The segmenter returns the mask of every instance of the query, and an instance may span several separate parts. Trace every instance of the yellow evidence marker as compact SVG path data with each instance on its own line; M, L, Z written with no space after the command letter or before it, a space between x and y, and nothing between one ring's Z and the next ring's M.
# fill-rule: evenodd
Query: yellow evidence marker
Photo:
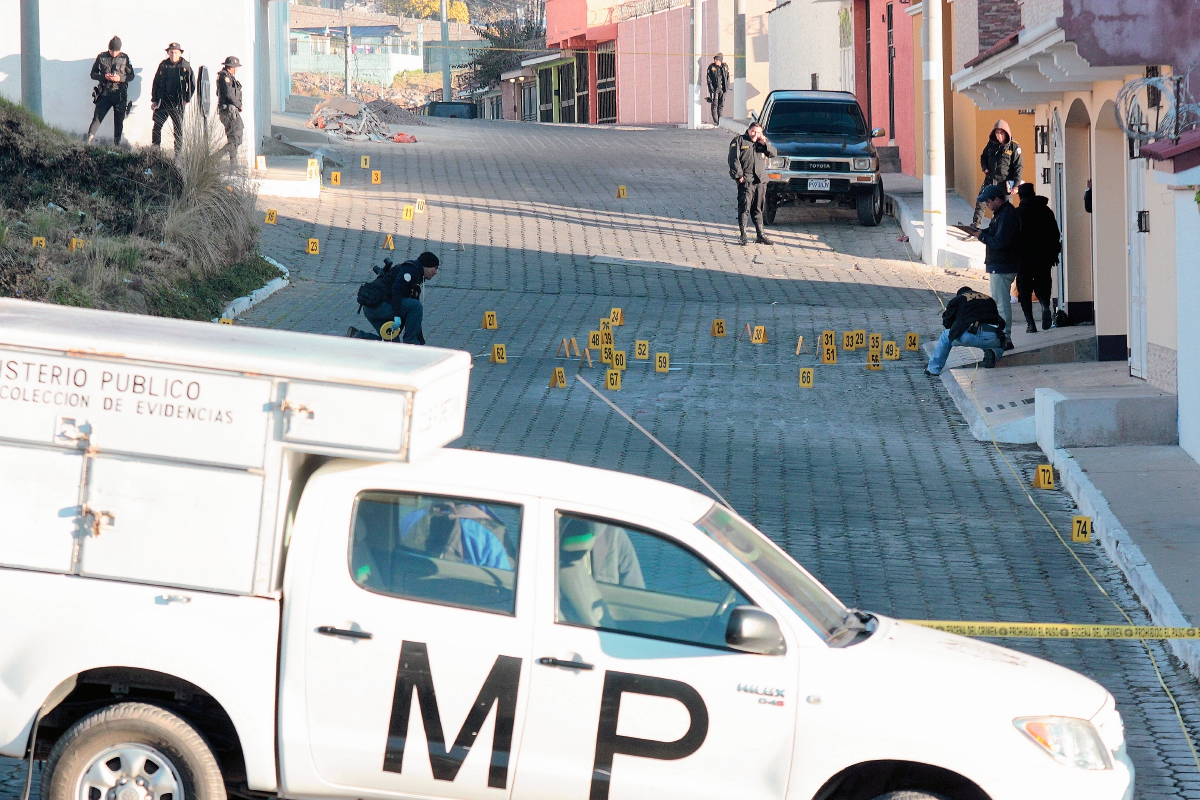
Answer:
M35 247L46 248L46 237L32 237L32 246Z
M645 360L649 359L649 340L635 340L635 359L640 360Z
M801 368L799 374L799 388L812 388L814 383L814 369L810 367L805 368Z
M506 347L504 344L493 344L491 351L491 355L489 359L490 363L507 364Z
M882 355L884 360L900 360L900 349L896 342L891 340L883 342Z
M866 331L863 329L858 329L854 331L854 345L855 349L863 348L867 344L866 335Z
M765 326L754 326L752 333L751 340L751 344L763 344L768 343L768 339Z
M854 331L847 331L843 333L842 349L846 351L855 351L854 338Z
M77 250L82 250L87 244L87 240L73 237L70 242L68 249L69 253Z
M414 221L414 207L409 204L403 205L402 218L405 221Z
M320 178L320 168L318 160L309 158L307 161L306 180L311 181L318 181Z
M614 349L612 365L615 369L624 370L626 369L626 351L615 351Z
M360 160L361 168L365 170L370 169L370 157L367 155L363 155Z
M596 330L594 331L589 331L587 345L587 349L600 349L602 345L601 338L601 331Z
M795 354L798 355L804 350L804 338L802 335L798 337Z
M606 371L605 388L614 391L619 391L621 388L621 370L611 369Z
M824 330L821 335L821 347L836 346L836 335L834 330Z
M619 185L617 188L617 193L616 195L617 199L627 199L627 187L624 185Z
M558 349L556 350L555 357L564 355L568 358L572 358L572 348L574 348L574 356L582 358L582 356L575 337L561 339Z
M341 185L341 181L342 175L340 171L333 171L330 175L330 182L332 186L338 187Z
M393 252L395 248L393 236L392 234L387 234L381 249L392 250Z
M611 331L612 327L612 322L610 317L601 318L599 325L599 328L601 332Z
M668 352L658 352L655 356L655 371L658 373L668 373L670 369L670 361Z
M233 325L233 319L229 318L219 318L219 324L229 325Z
M415 209L416 213L426 213L426 200L423 198L418 198L415 202Z
M905 345L905 350L910 351L917 351L919 348L919 335L913 331L906 334Z
M869 350L865 368L871 371L881 371L881 356L879 350Z
M725 319L718 318L713 320L711 328L711 334L713 337L722 338L726 336Z
M548 388L566 388L566 380L564 367L555 367L552 378L551 379Z
M1092 525L1092 519L1088 516L1077 516L1073 517L1071 532L1071 541L1074 543L1087 543L1091 541Z
M623 309L614 307L610 312L610 323L614 326L624 326Z
M1038 489L1053 490L1055 487L1054 472L1052 465L1048 464L1039 464L1036 469L1035 478L1033 483L1033 487Z
M871 333L868 337L868 346L869 350L880 350L882 346L882 336L878 333Z
M319 239L315 238L310 238L308 241L306 253L312 255L319 255L320 251Z
M612 366L615 352L613 344L604 344L601 349L600 362Z
M371 183L374 185L380 185L382 182L382 174L380 170L373 170L371 173Z
M601 330L601 346L615 346L615 341L614 336L611 330Z
M265 224L270 224L272 225L277 224L277 219L278 215L276 209L268 209L266 213L265 220Z
M482 322L482 328L486 330L498 330L498 321L496 311L485 311Z
M822 347L821 364L826 365L837 365L837 348L832 345L827 345Z

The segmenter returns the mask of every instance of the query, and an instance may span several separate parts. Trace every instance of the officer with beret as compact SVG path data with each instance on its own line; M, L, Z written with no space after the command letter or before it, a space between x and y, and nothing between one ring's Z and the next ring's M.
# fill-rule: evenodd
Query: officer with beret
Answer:
M92 143L102 122L111 109L113 113L114 135L114 144L120 145L123 133L123 123L130 106L128 98L128 84L136 77L128 55L121 51L123 41L115 35L108 44L108 49L98 55L94 62L90 75L90 79L98 82L93 91L93 101L95 105L95 112L87 134L87 142Z
M174 149L178 155L182 147L184 114L186 105L193 97L195 90L195 77L189 63L182 58L183 48L177 42L173 42L165 49L169 57L160 62L153 83L151 103L153 113L152 145L160 148L163 127L168 117L173 121Z
M224 61L222 70L217 73L217 82L218 117L225 129L227 142L226 149L229 155L231 168L236 168L238 150L242 143L244 127L241 116L243 102L242 95L242 85L236 78L236 74L241 65L240 60L235 56L229 56Z

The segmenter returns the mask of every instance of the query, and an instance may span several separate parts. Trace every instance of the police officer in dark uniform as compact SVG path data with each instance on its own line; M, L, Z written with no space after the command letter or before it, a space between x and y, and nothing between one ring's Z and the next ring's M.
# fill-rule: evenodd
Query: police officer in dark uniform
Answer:
M733 139L730 144L728 159L730 175L738 184L738 206L740 237L739 244L747 245L746 224L748 214L753 221L757 233L756 243L770 245L774 243L764 235L762 224L766 201L767 178L766 160L778 156L777 149L767 141L760 125L752 123L744 134Z
M415 259L404 262L397 268L392 284L390 302L385 301L372 308L364 308L363 312L375 331L380 332L384 323L393 322L393 332L403 330L402 341L407 344L425 344L422 328L423 306L420 299L423 283L435 277L441 264L438 257L430 252L423 252Z
M731 84L728 66L723 61L723 55L719 53L714 56L713 62L708 66L706 75L710 106L710 112L713 124L718 126L723 110L724 98Z
M1013 140L1008 123L1002 119L997 121L982 152L980 162L984 177L980 190L980 195L988 185L1002 185L1008 194L1014 192L1021 182L1023 163L1021 146ZM977 229L984 215L984 204L978 201L970 227Z
M87 142L92 142L105 116L112 110L114 123L114 144L119 145L123 134L123 123L129 107L127 84L135 78L134 70L127 55L121 51L122 42L119 37L113 36L108 45L108 50L99 54L95 60L90 75L91 80L97 81L97 85L93 91L93 101L96 107L93 118L87 134Z
M182 147L185 105L192 99L195 89L195 77L189 63L182 58L183 48L177 42L173 42L165 49L169 57L160 62L153 83L151 105L153 112L152 146L160 147L163 127L168 117L173 121L174 149L178 155Z
M242 143L244 127L241 117L242 105L242 85L235 77L241 61L235 56L230 56L223 62L223 69L218 72L216 82L217 86L218 116L225 129L227 142L226 149L229 155L231 168L236 168L238 150Z

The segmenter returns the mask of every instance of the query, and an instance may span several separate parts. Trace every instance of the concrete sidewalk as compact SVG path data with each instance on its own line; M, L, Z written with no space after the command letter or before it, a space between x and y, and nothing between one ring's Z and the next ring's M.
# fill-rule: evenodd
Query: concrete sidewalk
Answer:
M970 223L973 215L973 207L951 190L947 190L947 246L936 255L935 266L946 268L984 270L985 247L982 243L952 226ZM902 174L884 174L885 194L892 202L895 215L903 231L909 238L913 251L919 257L922 251L924 234L924 219L923 188L921 179Z

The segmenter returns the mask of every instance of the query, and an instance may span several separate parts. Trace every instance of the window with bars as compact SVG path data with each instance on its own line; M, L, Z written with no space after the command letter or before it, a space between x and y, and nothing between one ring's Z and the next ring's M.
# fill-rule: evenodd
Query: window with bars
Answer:
M590 114L589 54L587 51L576 53L575 68L576 93L575 100L575 122L582 124L591 123Z
M617 123L616 70L616 63L615 42L605 42L597 46L596 76L597 96L597 123L602 124Z

